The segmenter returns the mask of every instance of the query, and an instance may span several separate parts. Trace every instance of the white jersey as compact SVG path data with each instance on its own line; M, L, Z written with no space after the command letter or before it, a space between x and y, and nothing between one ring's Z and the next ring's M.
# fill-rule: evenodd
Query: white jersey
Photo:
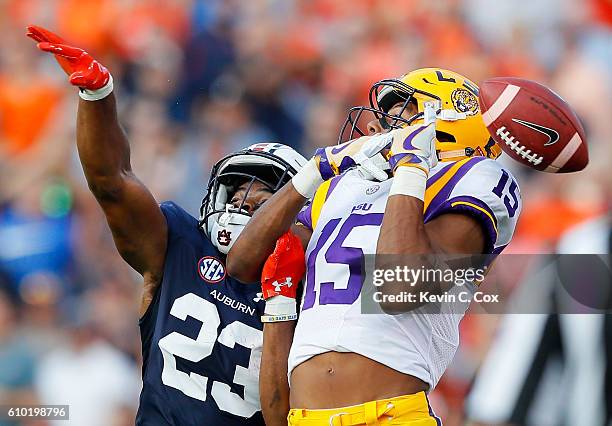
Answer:
M298 215L298 222L312 229L313 233L306 251L307 269L301 311L289 357L289 373L299 364L318 354L330 351L357 353L403 373L418 377L434 388L455 354L459 341L458 325L466 309L442 308L442 314L419 315L427 305L409 313L394 315L361 313L360 293L363 281L362 266L363 254L375 254L377 241L392 179L382 182L366 181L356 169L323 183L317 191L311 204ZM511 240L521 208L519 189L514 178L495 161L481 156L454 162L439 163L430 173L425 198L425 222L445 213L459 212L473 216L482 226L485 233L486 253L500 253Z

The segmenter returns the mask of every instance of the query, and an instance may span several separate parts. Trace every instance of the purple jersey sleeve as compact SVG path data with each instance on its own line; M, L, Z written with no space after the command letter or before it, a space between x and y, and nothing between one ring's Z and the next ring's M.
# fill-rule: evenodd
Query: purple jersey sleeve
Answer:
M313 230L312 217L312 204L310 203L304 207L298 214L296 218L296 224L299 224L306 227L307 228L312 231Z

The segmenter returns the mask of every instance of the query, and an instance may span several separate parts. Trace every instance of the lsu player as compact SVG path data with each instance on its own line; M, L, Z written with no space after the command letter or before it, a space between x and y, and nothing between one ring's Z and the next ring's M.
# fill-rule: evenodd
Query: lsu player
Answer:
M254 211L294 175L307 160L290 147L273 143L261 143L222 158L213 168L206 195L203 199L199 221L172 202L157 203L149 191L131 171L128 142L118 122L111 74L102 65L81 49L68 45L55 34L40 27L30 26L27 34L38 43L38 48L54 55L80 93L77 123L77 144L82 165L90 188L103 210L120 255L144 280L140 325L143 356L143 383L136 425L263 425L258 384L262 344L262 324L259 317L269 308L263 306L259 284L240 284L225 271L225 256Z
M459 343L458 325L464 311L450 311L442 305L442 314L426 314L428 306L418 302L390 308L398 315L361 314L362 262L364 254L499 254L510 241L521 209L519 190L515 179L495 159L501 152L490 137L482 121L478 103L478 87L468 79L451 71L431 68L416 70L398 79L379 81L370 90L370 107L353 108L347 121L357 131L357 117L365 111L371 111L376 118L367 124L369 135L333 148L320 149L304 168L254 216L229 254L228 269L235 270L234 256L241 261L239 275L244 280L255 278L274 245L274 240L289 228L311 231L306 247L306 282L288 360L291 410L288 417L290 425L365 425L382 424L432 425L441 424L428 404L427 393L433 390L452 359ZM358 165L363 161L364 146L382 138L388 142L389 178L377 182ZM403 289L410 291L423 290L424 282ZM290 330L293 325L280 323L279 327ZM304 203L312 196L312 203L303 210ZM259 242L258 249L252 249L255 239Z

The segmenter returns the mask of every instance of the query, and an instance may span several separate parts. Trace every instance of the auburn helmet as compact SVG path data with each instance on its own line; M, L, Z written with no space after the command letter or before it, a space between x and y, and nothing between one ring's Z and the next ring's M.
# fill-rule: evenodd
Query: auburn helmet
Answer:
M426 68L413 71L397 79L385 79L377 82L370 89L370 107L363 106L351 108L340 134L339 141L342 142L346 129L350 125L349 139L356 137L355 132L361 135L366 135L357 124L363 111L371 111L384 129L397 128L423 122L424 102L435 102L437 111L436 132L436 147L440 161L453 161L472 156L484 156L495 159L501 154L501 150L489 134L482 119L478 99L479 89L477 85L462 75L451 71L438 68ZM411 102L416 105L418 112L409 118L401 116ZM402 108L389 115L389 111L400 102Z
M213 166L210 177L206 194L201 204L199 226L206 234L221 253L226 255L252 216L243 208L245 200L255 181L262 183L273 193L277 191L294 176L307 161L304 157L291 147L278 143L257 143L237 152L225 156ZM236 207L229 202L240 184L248 183L244 196L240 205Z

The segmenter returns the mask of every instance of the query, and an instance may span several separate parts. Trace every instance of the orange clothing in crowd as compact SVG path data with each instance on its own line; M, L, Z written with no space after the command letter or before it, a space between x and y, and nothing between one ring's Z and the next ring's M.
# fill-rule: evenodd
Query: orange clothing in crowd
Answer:
M583 206L579 208L561 200L556 198L550 198L538 201L534 200L525 205L525 209L521 212L521 217L518 223L515 236L519 239L524 236L534 240L538 240L552 244L555 244L563 233L573 226L588 219L596 216L600 214L602 209L598 206L591 206L587 207Z
M119 14L116 2L107 0L63 0L58 2L55 15L56 25L53 29L65 39L74 43L78 41L79 45L89 51L98 55L106 54L111 47L109 35L110 31L110 27Z
M62 92L49 84L42 79L29 81L26 85L17 85L5 78L0 78L0 142L2 146L0 150L12 154L20 153L35 144L48 123L62 96Z

